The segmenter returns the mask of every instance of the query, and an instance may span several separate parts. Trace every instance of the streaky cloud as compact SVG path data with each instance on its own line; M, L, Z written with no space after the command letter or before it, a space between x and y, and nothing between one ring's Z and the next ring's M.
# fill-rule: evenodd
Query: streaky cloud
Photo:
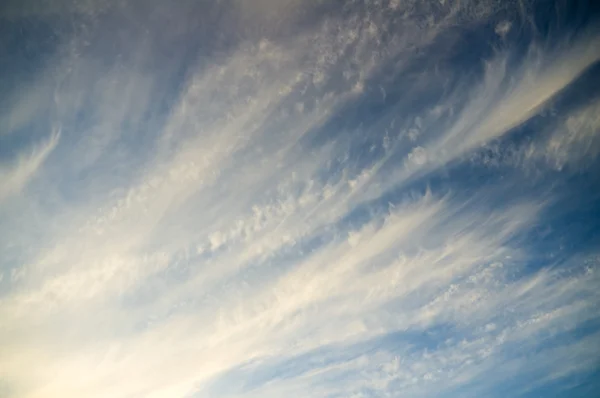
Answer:
M28 183L36 174L46 159L52 152L58 143L60 135L60 132L54 132L47 140L37 147L31 150L21 152L17 156L10 164L0 166L0 178L2 181L2 185L0 188L0 201L4 200L10 196L18 194L25 188Z
M0 395L21 398L72 397L414 397L537 396L550 389L565 397L597 372L600 334L598 224L596 217L599 106L591 69L599 65L598 35L580 4L557 1L552 12L531 1L360 1L228 0L202 3L86 2L75 6L59 1L38 9L12 2L0 20L28 33L30 17L57 33L49 51L30 61L37 66L13 74L22 89L16 90L5 78L7 111L0 114L0 373ZM30 55L25 45L8 48L13 71ZM58 126L49 137L46 126Z

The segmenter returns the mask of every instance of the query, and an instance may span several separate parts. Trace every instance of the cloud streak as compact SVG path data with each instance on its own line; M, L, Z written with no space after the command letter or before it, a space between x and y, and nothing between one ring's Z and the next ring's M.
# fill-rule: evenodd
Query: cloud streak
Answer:
M595 32L564 38L551 47L532 37L525 50L509 42L517 27L505 18L528 18L530 10L491 2L371 2L335 7L330 2L312 3L259 1L253 7L237 2L214 23L238 21L243 36L221 52L208 47L181 60L164 60L167 47L145 45L141 34L156 35L152 14L132 4L97 9L86 31L64 42L67 50L48 68L54 100L34 123L27 92L21 93L4 126L30 126L35 149L8 160L0 171L0 233L3 255L0 265L0 395L19 397L292 397L503 396L505 388L518 395L572 377L582 377L598 368L598 254L592 247L576 246L568 241L569 228L562 223L572 207L555 210L576 197L560 190L581 170L591 170L597 156L597 99L544 116L557 98L598 61ZM489 33L483 57L461 69L456 55L471 29ZM125 17L131 38L113 45L131 51L123 56L105 45ZM192 43L195 26L165 27L170 43ZM42 141L35 127L50 122L62 131ZM511 160L493 167L482 159L495 144L493 156ZM521 169L533 168L554 181L530 179ZM0 142L16 146L15 132L0 137ZM171 11L177 16L192 12L183 5ZM188 44L174 54L192 53L195 46ZM542 253L544 245L554 246L551 254Z
M18 155L16 160L12 161L12 164L7 164L0 168L0 179L2 179L2 188L0 188L0 201L10 196L18 194L24 189L30 180L34 178L38 170L56 146L58 142L60 133L54 133L44 143L30 151L24 151Z

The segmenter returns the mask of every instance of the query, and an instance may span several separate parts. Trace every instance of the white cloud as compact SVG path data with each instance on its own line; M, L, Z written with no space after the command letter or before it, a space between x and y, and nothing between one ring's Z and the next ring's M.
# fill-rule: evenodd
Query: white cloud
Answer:
M589 67L600 59L596 50L598 46L598 38L594 37L585 37L568 49L561 48L548 53L539 48L532 47L519 69L507 71L508 53L502 53L486 63L482 81L474 87L460 87L449 101L462 103L458 108L451 104L444 104L443 108L448 109L452 123L449 127L440 127L440 123L433 123L428 127L430 139L424 139L417 148L420 154L427 154L428 162L423 162L423 157L409 152L406 167L397 169L390 175L384 177L380 188L373 190L374 196L394 186L403 184L424 174L443 167L461 156L503 136L541 111L548 102ZM463 104L459 99L467 95ZM389 160L385 157L382 162Z
M0 201L12 195L18 194L36 174L38 170L56 146L58 142L60 134L56 132L52 134L48 140L38 147L32 150L20 153L14 161L10 164L0 166L0 181L2 181L0 188Z
M144 128L154 97L161 98L160 79L143 70L137 57L130 72L98 66L90 59L68 58L84 71L59 93L61 122L66 130L83 108L79 102L92 104L93 115L74 141L61 140L62 156L48 157L58 143L58 135L2 172L1 199L21 191L28 204L44 201L23 189L45 165L54 178L75 169L87 178L69 180L82 195L64 195L30 222L20 223L25 216L0 207L0 215L30 236L34 228L61 224L56 233L30 242L30 254L12 272L20 277L0 279L0 375L16 398L68 397L281 396L380 396L426 396L487 381L486 386L519 376L530 355L541 364L528 372L559 377L592 369L596 335L547 347L543 342L574 330L585 320L597 319L598 261L590 255L587 269L576 261L532 272L528 267L536 254L521 237L538 224L550 200L521 192L493 207L494 192L476 187L466 200L462 193L432 188L394 194L391 189L445 165L525 122L598 58L592 50L597 41L587 40L552 54L532 50L517 71L509 70L505 53L488 62L480 84L460 83L451 98L418 116L397 114L397 124L406 134L386 137L380 158L362 163L351 158L349 141L363 133L336 136L331 119L344 105L370 94L369 80L391 64L396 75L408 70L410 53L427 47L458 21L484 21L499 5L490 2L478 7L426 3L432 18L417 20L421 9L410 2L389 2L388 6L368 5L365 14L323 18L312 29L281 41L252 37L214 64L193 69L157 134L135 134L147 151L126 147L127 135ZM549 156L572 158L567 149L596 136L595 108L589 107L567 118L568 135L559 130L547 142L561 142ZM250 15L252 28L271 21L262 11L281 16L290 23L313 9L296 1L261 1ZM391 11L404 23L395 34L386 17ZM569 362L563 373L556 373L555 361ZM104 76L88 92L89 76ZM248 4L239 2L235 12L246 16ZM253 389L243 383L260 374ZM26 119L31 112L26 108L14 117ZM447 129L439 127L444 117L452 122ZM514 188L508 183L497 190Z
M538 150L535 157L544 157L555 168L559 170L568 165L578 166L585 163L590 160L596 159L600 151L600 101L596 101L568 116L562 125L557 126L556 130L550 136L547 141L541 144L541 150Z

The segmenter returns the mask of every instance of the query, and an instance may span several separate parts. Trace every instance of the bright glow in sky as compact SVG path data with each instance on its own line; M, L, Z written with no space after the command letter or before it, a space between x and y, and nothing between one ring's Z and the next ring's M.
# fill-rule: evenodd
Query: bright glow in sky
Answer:
M162 1L156 0L10 1L0 5L0 397L20 398L247 397L593 397L600 389L600 184L600 13L593 1L411 0L250 0Z

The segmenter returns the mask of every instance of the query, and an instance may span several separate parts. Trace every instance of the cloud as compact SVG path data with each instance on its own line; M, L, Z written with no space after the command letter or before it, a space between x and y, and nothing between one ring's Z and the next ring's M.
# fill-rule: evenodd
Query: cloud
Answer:
M576 111L567 117L562 124L556 127L554 132L549 137L546 142L542 143L540 151L537 151L537 156L544 157L555 168L559 170L568 165L580 166L588 161L597 158L600 147L598 140L600 128L600 120L598 116L600 109L600 103L596 101L581 109Z
M533 43L521 58L510 46L485 57L482 70L465 72L454 64L452 53L463 29L485 29L496 40L510 40L515 24L495 20L503 2L368 2L331 14L326 4L259 1L255 7L236 1L232 13L241 18L235 32L250 32L217 56L206 47L206 61L187 46L174 54L190 52L183 61L167 62L142 40L115 42L118 48L130 51L113 58L106 46L113 9L84 39L69 42L76 50L49 69L63 71L49 120L61 126L60 147L58 134L2 169L0 187L2 236L18 236L6 240L0 278L0 389L15 397L334 396L482 396L529 376L541 385L591 371L595 365L597 329L584 326L597 321L598 256L583 249L554 258L538 249L552 207L573 197L529 187L510 175L493 186L472 182L471 176L495 177L475 161L460 176L434 178L491 142L500 142L532 118L597 60L595 36L583 36L552 48ZM596 102L565 113L535 138L542 158L563 165L595 158ZM33 116L28 90L9 116L25 127ZM173 43L200 41L187 25L173 34ZM448 51L430 65L419 56L439 52L441 42ZM564 245L564 237L550 234L550 244ZM172 27L146 25L149 34ZM6 205L10 194L23 199ZM316 15L307 28L306 15Z
M19 154L15 160L11 164L0 166L0 178L2 181L2 185L0 188L0 201L12 195L19 194L32 178L34 178L38 170L56 146L58 142L60 134L57 132L52 134L48 140L38 147L30 151L25 151Z
M380 221L374 220L357 231L360 240L352 244L337 239L278 277L276 271L260 273L260 278L248 287L243 279L216 285L222 287L212 294L211 301L220 304L216 308L195 292L191 297L180 297L181 301L192 300L190 304L161 320L147 329L139 331L129 329L161 307L149 305L134 319L121 319L119 307L101 305L91 318L81 313L99 305L89 301L95 290L90 283L102 282L98 274L80 282L76 270L45 285L57 286L53 293L36 290L47 298L38 302L31 297L18 297L4 309L5 319L13 319L8 310L18 308L18 302L28 302L28 310L11 315L23 321L33 309L38 322L55 322L60 313L43 314L38 307L52 298L63 308L77 314L77 323L70 327L63 319L60 325L61 333L72 334L69 345L78 341L89 347L77 355L64 357L52 366L48 363L39 365L51 372L64 372L66 378L71 369L86 369L98 360L96 350L104 351L113 343L98 332L104 323L118 322L129 332L121 338L131 342L124 345L122 355L106 364L106 375L94 371L101 379L112 376L118 369L126 375L127 383L118 385L122 392L137 391L143 386L161 396L181 391L171 383L191 378L181 389L193 388L192 380L200 381L218 372L262 356L301 353L325 345L363 339L392 330L430 324L436 316L436 311L409 301L403 304L417 307L392 323L385 311L378 316L378 306L425 288L434 292L479 263L489 262L490 249L501 243L514 227L506 225L506 230L487 243L484 231L469 231L473 226L470 220L452 222L455 228L464 223L467 235L452 245L448 241L441 247L407 258L395 259L402 250L411 251L419 241L417 237L437 229L436 217L445 213L442 202L425 197L417 203L395 211ZM63 376L54 376L54 382L38 391L38 395L51 395L72 387L60 384ZM83 390L65 390L86 395L112 393L95 386L82 386ZM161 287L155 294L181 294L176 284ZM492 226L502 226L504 217L486 221ZM172 373L164 374L164 364L172 362ZM132 264L115 263L121 273ZM188 352L180 352L177 347L196 347ZM197 371L210 364L206 374ZM467 253L472 257L469 262L461 258ZM53 334L46 331L41 343ZM60 292L68 293L67 297L56 296ZM75 286L87 286L87 290L80 290ZM13 345L20 346L13 335ZM189 336L184 330L195 330ZM27 359L27 354L20 354L20 358ZM329 319L328 327L321 326ZM148 379L156 380L149 386Z
M423 137L406 156L405 167L397 168L382 181L381 188L377 188L374 192L380 193L392 187L406 183L423 175L442 168L456 160L466 153L472 152L492 141L499 139L540 112L560 91L564 89L599 59L595 49L598 45L597 39L593 37L583 39L568 49L561 49L548 52L533 46L523 60L520 67L508 69L509 53L499 54L485 64L484 72L480 82L473 87L457 89L455 93L450 95L450 102L438 104L434 111L428 110L429 115L425 115L429 125L411 129L407 135L414 141L419 130L425 130ZM387 162L394 156L403 155L404 146L399 146L397 150L381 162ZM439 112L444 112L449 123L440 123ZM454 104L458 102L462 104L458 109ZM426 163L425 158L434 160Z

